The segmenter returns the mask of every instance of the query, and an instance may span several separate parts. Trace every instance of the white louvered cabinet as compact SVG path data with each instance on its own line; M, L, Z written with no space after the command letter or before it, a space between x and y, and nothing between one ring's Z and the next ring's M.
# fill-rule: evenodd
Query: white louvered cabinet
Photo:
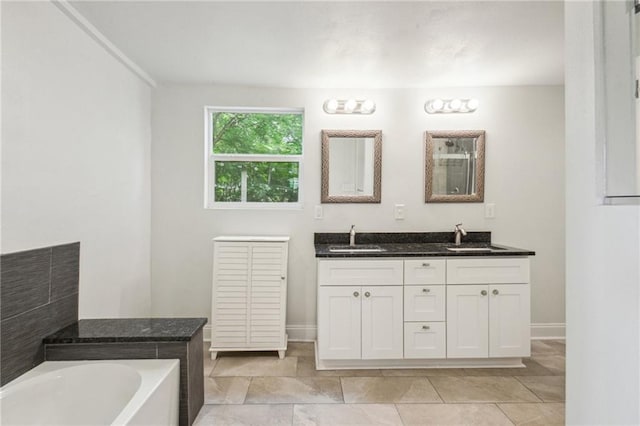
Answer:
M211 328L211 358L215 359L219 351L261 351L276 350L282 359L287 348L287 336L285 331L288 245L289 237L223 237L214 238L213 278Z

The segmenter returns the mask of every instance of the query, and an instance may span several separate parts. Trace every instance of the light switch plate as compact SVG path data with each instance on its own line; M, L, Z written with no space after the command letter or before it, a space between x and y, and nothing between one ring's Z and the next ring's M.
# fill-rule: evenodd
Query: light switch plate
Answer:
M485 218L491 218L491 219L495 218L495 203L488 203L486 204L485 205Z
M317 219L323 219L323 207L320 205L316 205L314 209L314 218Z
M395 204L394 209L394 218L397 220L404 220L405 218L405 205L403 204Z

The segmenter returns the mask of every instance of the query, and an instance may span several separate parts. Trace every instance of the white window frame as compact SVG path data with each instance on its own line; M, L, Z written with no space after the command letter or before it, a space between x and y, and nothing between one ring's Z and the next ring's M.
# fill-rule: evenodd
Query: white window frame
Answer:
M304 108L228 107L205 106L204 110L205 132L205 141L204 146L205 150L204 197L204 208L209 209L302 209L302 204L303 184L302 186L304 143ZM217 112L274 114L302 114L302 153L298 155L273 155L251 154L213 154L212 122L211 115ZM265 162L298 162L298 201L289 203L261 202L219 202L215 200L215 161Z

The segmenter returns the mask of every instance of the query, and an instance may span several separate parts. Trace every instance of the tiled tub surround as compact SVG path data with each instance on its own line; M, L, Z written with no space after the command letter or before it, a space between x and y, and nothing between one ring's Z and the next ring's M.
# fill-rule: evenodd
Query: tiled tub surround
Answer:
M0 385L4 385L44 361L44 349L42 338L78 320L79 259L80 242L0 255L0 314L1 318L0 331Z
M535 255L534 251L496 244L491 241L491 232L469 232L463 238L462 247L486 247L488 244L501 250L478 252L454 252L447 249L454 246L454 232L401 233L357 233L356 238L356 245L363 245L374 244L380 246L385 251L377 252L346 252L336 253L329 250L330 245L349 245L349 233L343 233L314 233L315 257L320 258L330 257L335 258L349 258L366 257L370 258L387 257L420 257L424 256L447 257L466 257L471 256L475 257L498 256L528 256Z
M139 319L89 319L81 320L45 338L45 357L47 361L74 360L129 359L180 359L180 402L179 425L184 426L192 425L204 401L204 381L201 373L203 368L203 349L202 328L208 322L206 318L143 318Z

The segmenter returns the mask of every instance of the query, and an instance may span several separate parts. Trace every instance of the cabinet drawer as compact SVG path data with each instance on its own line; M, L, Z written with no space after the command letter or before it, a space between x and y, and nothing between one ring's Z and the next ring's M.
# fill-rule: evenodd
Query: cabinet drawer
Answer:
M320 286L347 285L403 285L403 260L320 260L318 263L318 281Z
M446 343L445 322L405 322L404 327L404 358L446 358Z
M404 321L445 321L445 303L446 293L444 284L435 286L404 286Z
M424 284L445 284L446 264L446 260L442 259L426 259L413 259L404 261L404 282L409 285Z
M447 284L480 284L495 283L499 284L516 283L529 283L529 258L473 258L471 259L447 259Z

